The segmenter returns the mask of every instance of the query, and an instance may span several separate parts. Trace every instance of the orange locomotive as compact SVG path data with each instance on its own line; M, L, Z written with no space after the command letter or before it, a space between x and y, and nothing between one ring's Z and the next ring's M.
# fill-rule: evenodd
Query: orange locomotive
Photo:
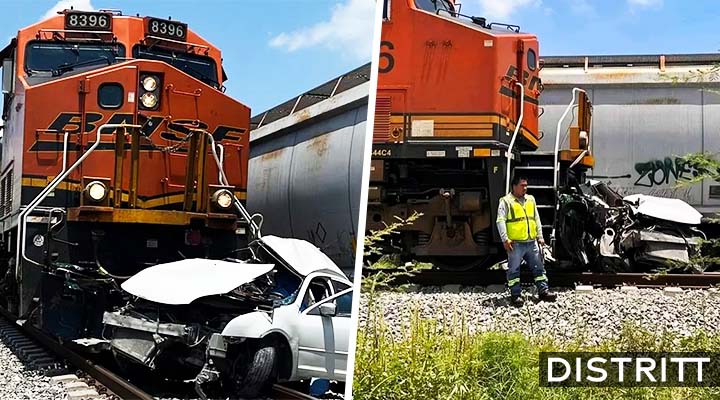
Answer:
M480 264L498 254L499 237L494 225L499 198L506 193L509 164L520 161L521 152L538 150L540 137L538 98L542 89L539 73L538 42L535 35L522 33L517 26L487 22L484 18L462 16L452 0L385 0L383 20L367 223L369 229L377 229L395 216L404 218L416 211L423 213L422 217L402 230L399 243L404 253L427 259L449 268L466 268Z
M149 265L191 257L222 257L232 253L245 238L248 216L238 199L244 199L247 179L249 108L225 95L222 82L226 79L219 50L179 21L124 15L116 11L83 12L68 9L58 15L20 30L7 47L0 51L3 74L3 147L1 165L2 267L7 266L2 283L3 294L12 308L24 317L40 309L44 328L64 337L78 337L98 328L103 308L112 303L117 292L109 277L128 276ZM55 312L44 312L38 304L55 304Z

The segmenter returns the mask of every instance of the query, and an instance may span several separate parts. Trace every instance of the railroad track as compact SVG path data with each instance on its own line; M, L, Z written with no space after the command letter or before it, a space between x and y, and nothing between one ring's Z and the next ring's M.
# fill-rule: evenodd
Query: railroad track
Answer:
M0 306L0 316L8 323L26 335L28 339L33 341L60 359L65 360L87 374L102 386L98 392L105 391L109 392L123 399L154 400L154 397L139 388L105 367L90 360L69 349L50 336L28 324L19 325L15 323L17 317L4 308Z
M81 370L94 380L97 392L123 399L154 400L154 396L104 366L92 361L68 348L50 336L28 324L20 325L16 323L17 317L4 308L0 306L0 336L10 345L14 347L13 351L26 363L34 368L54 372L49 375L58 375L68 373L63 364L68 363L73 365ZM272 387L271 400L316 400L316 398L287 387L277 384Z
M707 288L720 285L720 273L684 274L621 273L561 272L548 271L548 276L551 286L560 287L572 287L579 284L606 287L613 287L627 285L642 287L657 287L676 286L686 288ZM424 286L435 285L439 286L456 284L481 286L505 283L505 270L464 271L460 272L433 270L424 270L413 276L402 276L396 279L396 284L410 283ZM523 271L520 278L524 284L534 281L528 271ZM401 272L401 270L387 269L382 271L386 273ZM373 272L363 271L363 275L369 275Z
M311 396L281 385L277 384L273 386L272 394L274 400L317 400L317 398Z

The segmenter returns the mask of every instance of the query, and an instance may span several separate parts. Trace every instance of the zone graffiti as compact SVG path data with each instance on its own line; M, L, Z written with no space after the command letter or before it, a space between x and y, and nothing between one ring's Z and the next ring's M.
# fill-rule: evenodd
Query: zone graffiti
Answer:
M672 177L676 181L686 179L691 179L698 176L699 172L685 160L679 157L666 157L662 160L658 159L652 160L646 162L636 163L634 167L639 176L634 183L635 186L650 187L661 185L669 184Z

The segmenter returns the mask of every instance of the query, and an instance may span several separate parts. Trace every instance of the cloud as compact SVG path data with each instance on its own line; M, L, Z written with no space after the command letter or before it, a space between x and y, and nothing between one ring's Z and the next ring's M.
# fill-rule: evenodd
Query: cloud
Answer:
M90 0L59 0L56 4L49 9L42 17L40 20L43 20L51 17L56 16L58 11L62 11L66 9L70 9L72 7L76 10L90 11L94 11L95 9L92 5Z
M663 0L627 0L629 6L634 7L661 7L663 4Z
M272 38L269 43L272 47L282 48L287 51L292 52L306 48L323 47L339 52L360 60L370 60L373 32L373 25L376 1L372 0L345 0L335 5L329 20L317 23L311 26L301 28L292 32L284 32Z
M507 18L523 7L540 7L542 4L542 0L478 0L482 9L482 15L486 16L489 18Z

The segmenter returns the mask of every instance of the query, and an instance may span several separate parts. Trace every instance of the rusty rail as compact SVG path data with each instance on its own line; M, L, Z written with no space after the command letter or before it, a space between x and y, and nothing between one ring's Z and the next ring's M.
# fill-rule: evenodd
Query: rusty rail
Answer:
M656 287L675 286L687 288L707 288L720 285L720 273L676 274L630 273L560 272L556 271L548 271L547 276L552 287L571 287L577 284L592 285L604 287L613 287L627 285L631 285L643 287ZM446 285L455 284L480 286L505 283L505 272L501 270L478 270L457 272L438 270L425 270L414 276L398 278L394 283L401 284L408 283L422 285ZM523 271L521 277L522 283L531 283L533 280L528 271ZM400 270L382 270L387 273L400 272ZM364 276L373 272L363 271Z
M273 385L272 394L274 400L297 400L295 399L304 400L318 400L318 399L307 394L302 393L293 389L288 388L278 384Z

